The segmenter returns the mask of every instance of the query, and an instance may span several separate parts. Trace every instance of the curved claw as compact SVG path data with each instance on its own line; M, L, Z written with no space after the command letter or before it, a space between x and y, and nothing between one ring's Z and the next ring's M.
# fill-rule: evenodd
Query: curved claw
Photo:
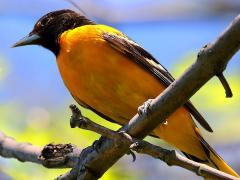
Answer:
M133 160L131 161L134 162L136 161L136 157L135 153L131 150L129 150L127 154L132 156Z

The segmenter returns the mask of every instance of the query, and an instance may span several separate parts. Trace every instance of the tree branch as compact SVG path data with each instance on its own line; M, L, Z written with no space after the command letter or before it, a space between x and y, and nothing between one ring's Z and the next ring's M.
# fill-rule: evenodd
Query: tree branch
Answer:
M213 42L205 46L199 53L196 61L182 76L171 84L164 92L151 102L149 108L151 113L143 113L141 116L137 114L131 119L129 123L119 130L124 131L133 137L139 138L143 138L149 134L152 130L160 124L172 113L181 106L195 93L209 80L214 76L222 73L225 69L228 62L235 53L239 50L240 42L240 16L239 14L224 32ZM82 160L80 165L78 165L78 179L95 179L99 178L120 158L128 151L128 144L120 142L116 144L110 139L105 139L101 144L97 153L94 149L88 153L86 153Z
M70 105L72 112L71 123L71 127L77 127L88 130L93 131L103 136L113 140L115 144L119 143L119 142L128 144L129 148L139 153L146 154L158 159L162 160L170 166L175 165L186 169L196 173L198 175L207 178L237 180L238 178L227 174L208 166L200 163L195 162L186 158L179 154L174 151L167 150L142 140L140 140L133 138L125 132L117 132L109 129L98 124L83 116L78 108L74 105ZM59 177L58 180L69 179L74 178L78 173L78 167L73 170ZM92 147L88 147L86 152L83 151L83 154L79 156L84 157L85 152L89 153L90 148L97 151L96 147L93 147L97 144L95 142ZM79 166L82 162L81 158L79 160ZM135 155L134 158L135 160Z
M204 164L198 163L187 158L181 155L175 151L173 149L172 151L164 149L158 146L156 146L145 141L136 141L131 147L133 150L139 153L147 154L153 157L161 160L168 164L170 166L178 166L196 173L196 175L201 176L205 178L215 179L234 180L239 180L239 178L233 176L208 166Z
M5 135L4 133L0 131L0 156L7 158L14 158L22 162L31 162L43 165L44 166L50 168L66 168L66 167L70 168L75 167L78 161L78 158L81 152L81 150L70 144L59 144L57 145L49 144L42 148L37 146L34 146L29 143L20 143L18 142L14 139Z
M40 160L38 158L41 152L41 148L36 146L32 146L31 144L27 143L19 143L15 141L16 140L12 138L7 136L2 132L0 130L0 155L3 157L10 158L14 158L22 162L29 161L27 162L32 162L36 163L41 164Z

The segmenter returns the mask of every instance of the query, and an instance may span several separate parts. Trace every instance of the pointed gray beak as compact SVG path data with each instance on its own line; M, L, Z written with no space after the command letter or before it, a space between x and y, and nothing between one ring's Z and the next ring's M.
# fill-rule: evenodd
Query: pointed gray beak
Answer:
M32 35L29 35L25 37L13 45L12 47L16 47L28 45L38 44L39 40L41 39L39 35L35 34L30 34Z

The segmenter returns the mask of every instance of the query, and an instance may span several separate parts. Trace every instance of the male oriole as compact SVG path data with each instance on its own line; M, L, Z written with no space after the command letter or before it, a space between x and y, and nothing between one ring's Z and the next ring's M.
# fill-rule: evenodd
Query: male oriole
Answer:
M56 56L59 69L63 80L66 86L74 98L80 105L93 111L104 118L122 125L129 121L137 111L137 107L150 98L154 98L175 80L168 71L155 60L153 56L146 51L136 43L130 39L121 32L109 26L97 24L82 15L70 10L60 10L46 14L36 23L31 33L13 46L32 45L30 44L40 45L52 51ZM175 111L163 124L159 126L153 131L153 135L157 136L165 141L181 150L187 157L199 162L204 163L235 176L239 176L220 157L202 137L199 130L193 120L191 114L207 131L212 131L209 125L191 103L187 102L184 106Z

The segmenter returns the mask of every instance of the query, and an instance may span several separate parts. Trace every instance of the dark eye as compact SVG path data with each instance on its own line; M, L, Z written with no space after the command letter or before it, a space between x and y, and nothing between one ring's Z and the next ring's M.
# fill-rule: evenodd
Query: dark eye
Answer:
M41 26L45 26L49 21L49 19L48 18L44 18L41 22Z

